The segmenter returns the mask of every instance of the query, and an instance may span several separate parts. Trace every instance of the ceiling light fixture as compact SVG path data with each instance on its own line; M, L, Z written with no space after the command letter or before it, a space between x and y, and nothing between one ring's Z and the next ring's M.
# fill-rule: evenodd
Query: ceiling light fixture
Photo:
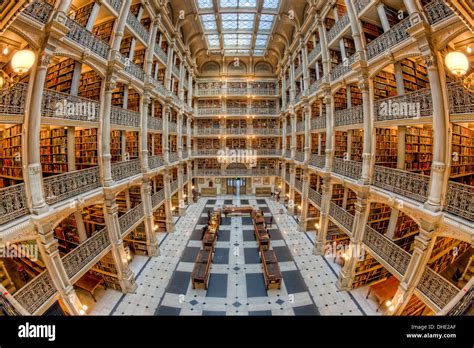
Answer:
M17 74L21 75L27 72L33 65L35 61L35 55L33 51L26 49L24 50L16 51L12 58L11 63L13 69Z

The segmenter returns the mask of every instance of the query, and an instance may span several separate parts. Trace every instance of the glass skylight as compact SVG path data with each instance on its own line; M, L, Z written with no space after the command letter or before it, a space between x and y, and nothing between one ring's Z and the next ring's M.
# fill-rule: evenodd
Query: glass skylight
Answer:
M214 6L214 0L195 0L199 15L206 39L207 48L213 52L223 52L227 55L264 55L267 49L269 42L269 38L273 29L280 4L280 0L263 0L263 9L262 3L255 0L217 0L217 7Z
M220 7L225 8L256 8L256 0L220 0Z
M203 25L205 31L216 31L217 29L217 25L215 17L215 15L211 14L207 14L205 15L201 15L201 21Z
M266 9L277 9L279 6L279 0L264 0L263 8Z
M213 8L213 1L211 0L197 0L198 8L201 9L206 9Z
M255 20L255 14L251 13L224 13L221 15L222 25L222 31L229 30L246 30L253 31L254 24Z

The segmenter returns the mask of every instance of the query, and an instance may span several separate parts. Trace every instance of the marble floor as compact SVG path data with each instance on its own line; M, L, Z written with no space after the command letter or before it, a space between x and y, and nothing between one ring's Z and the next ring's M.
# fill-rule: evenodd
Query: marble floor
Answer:
M365 299L367 290L363 288L350 291L339 291L335 285L340 267L333 259L313 254L314 242L314 233L298 231L296 219L289 215L281 204L269 198L257 198L253 196L224 196L214 198L203 198L188 207L184 216L176 219L176 232L159 234L160 246L160 256L152 258L137 255L129 265L136 276L137 289L135 293L126 294L113 290L97 290L95 302L86 294L78 290L78 297L89 307L88 314L95 315L255 315L375 315L377 306L371 298ZM190 277L197 254L201 247L201 228L207 223L207 210L224 205L251 205L264 211L268 217L272 213L274 223L269 228L271 239L271 248L275 251L283 278L283 284L280 290L266 290L251 218L234 216L223 219L215 249L208 290L192 289Z

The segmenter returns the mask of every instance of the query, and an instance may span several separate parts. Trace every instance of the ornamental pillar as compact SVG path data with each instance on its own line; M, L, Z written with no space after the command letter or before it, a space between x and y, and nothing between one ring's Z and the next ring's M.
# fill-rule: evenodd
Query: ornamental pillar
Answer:
M327 239L326 238L329 225L329 210L332 193L332 186L330 182L330 176L326 173L323 178L320 217L319 229L316 229L316 239L314 249L314 254L324 256L325 252L325 248L327 243Z
M152 192L152 188L149 178L144 178L140 189L143 206L144 215L145 217L144 222L146 238L146 243L148 256L152 257L159 255L159 246L158 241L154 228L154 220L152 202L151 198Z

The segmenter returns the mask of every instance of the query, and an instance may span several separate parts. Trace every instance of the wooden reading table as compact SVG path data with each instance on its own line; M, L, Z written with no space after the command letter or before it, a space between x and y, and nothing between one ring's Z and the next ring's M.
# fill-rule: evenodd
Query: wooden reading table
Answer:
M212 213L209 223L207 232L205 234L202 241L203 245L204 250L212 250L214 247L214 242L216 241L218 232L221 214L221 210L217 210Z
M200 288L207 290L208 286L208 282L210 273L210 268L212 261L212 257L213 253L212 249L210 250L205 250L201 249L198 254L195 263L191 276L193 289Z
M253 207L251 206L239 206L241 207L233 206L225 206L223 210L224 210L224 215L241 214L252 214L253 212Z
M281 289L282 277L276 256L273 250L266 250L260 249L260 254L264 276L266 286L267 290L270 289Z

